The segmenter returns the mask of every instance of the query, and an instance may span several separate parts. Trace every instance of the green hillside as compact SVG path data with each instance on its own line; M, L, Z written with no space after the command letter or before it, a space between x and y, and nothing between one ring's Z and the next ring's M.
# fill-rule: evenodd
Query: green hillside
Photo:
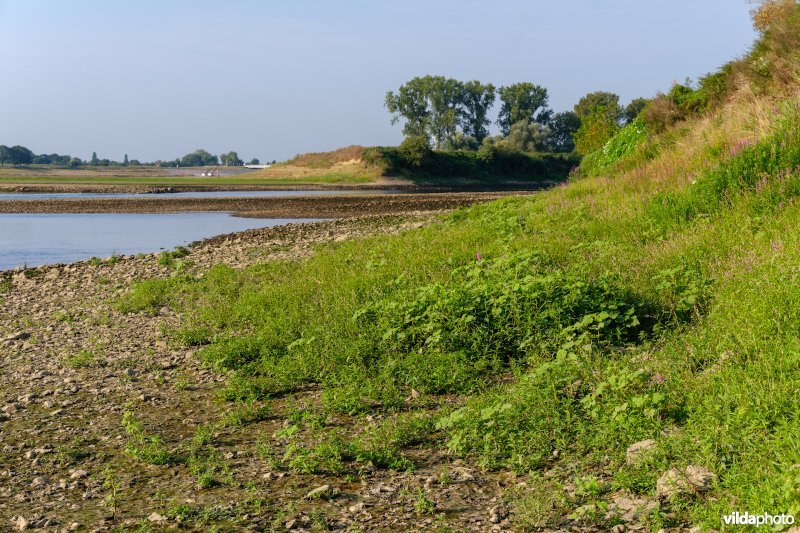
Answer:
M183 313L183 324L172 336L192 346L218 372L230 374L223 396L230 402L267 402L310 389L320 392L307 417L293 421L292 453L274 458L283 468L318 473L355 473L368 464L380 469L413 469L416 449L442 450L488 471L508 471L519 475L506 493L517 529L587 526L610 528L624 519L610 510L621 495L641 503L637 523L652 529L698 525L724 530L720 517L733 511L800 514L800 57L800 8L791 1L769 3L755 17L763 36L747 55L702 80L697 87L675 89L655 99L636 121L584 161L580 172L565 184L538 195L506 199L456 212L431 225L401 234L333 243L302 263L271 263L239 270L218 266L203 278L178 277L139 284L119 305L128 312L146 312L167 305ZM630 445L652 438L640 455L625 457ZM313 416L340 416L338 425L312 424ZM687 470L706 479L685 481Z

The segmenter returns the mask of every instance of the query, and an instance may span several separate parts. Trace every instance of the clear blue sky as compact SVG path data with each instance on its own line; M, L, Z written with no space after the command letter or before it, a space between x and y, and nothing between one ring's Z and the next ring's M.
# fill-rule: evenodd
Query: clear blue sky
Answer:
M619 93L624 101L668 88L672 81L699 76L744 53L754 39L745 0L391 0L219 0L0 0L0 54L4 71L0 85L0 144L23 144L38 153L59 152L87 159L95 150L99 157L121 160L124 153L141 160L172 159L200 147L217 154L233 149L243 158L285 159L301 152L326 150L351 144L396 144L401 139L400 126L391 126L383 103L384 95L415 75L434 74L504 84L528 80L549 88L553 109L569 109L583 94L597 89Z

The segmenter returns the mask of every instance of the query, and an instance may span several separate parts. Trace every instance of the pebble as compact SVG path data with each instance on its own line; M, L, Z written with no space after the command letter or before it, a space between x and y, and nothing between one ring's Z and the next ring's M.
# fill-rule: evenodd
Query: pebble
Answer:
M81 479L87 476L88 474L87 470L82 469L78 469L78 470L73 471L71 475L70 474L70 479L75 480Z

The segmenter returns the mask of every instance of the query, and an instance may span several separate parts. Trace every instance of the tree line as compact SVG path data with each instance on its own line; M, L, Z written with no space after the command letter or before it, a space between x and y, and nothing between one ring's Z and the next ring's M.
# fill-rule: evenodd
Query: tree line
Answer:
M69 155L49 154L36 154L28 148L18 145L12 146L0 145L0 166L10 165L14 166L45 165L68 167L93 166L103 167L112 166L151 166L174 167L215 166L241 166L245 163L234 150L217 156L200 149L170 161L157 160L153 162L141 162L136 159L129 159L126 153L122 162L99 158L96 152L93 152L91 158L87 161ZM247 164L256 165L260 164L259 159L254 158ZM273 164L277 161L273 160Z
M488 145L528 152L573 152L588 153L606 142L617 130L635 119L647 104L647 100L638 98L623 107L615 93L598 91L587 94L571 110L557 113L549 108L549 94L546 88L530 82L522 82L496 88L492 83L483 83L477 80L464 82L450 78L429 75L415 78L405 83L396 91L387 92L384 105L392 115L392 125L403 120L403 132L408 142L433 144L439 150L477 149ZM499 96L500 104L496 122L501 135L490 136L491 119L488 114Z

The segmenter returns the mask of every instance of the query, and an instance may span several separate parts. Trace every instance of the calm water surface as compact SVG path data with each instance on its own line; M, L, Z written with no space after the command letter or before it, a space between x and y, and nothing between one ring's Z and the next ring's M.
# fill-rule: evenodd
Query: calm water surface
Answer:
M156 252L162 249L169 249L208 237L249 229L275 226L295 222L306 222L312 219L258 219L233 217L225 213L203 213L148 214L0 214L0 270L57 263L65 263L97 257L108 257L114 253L128 255L132 254Z
M364 194L385 194L395 192L388 190L359 190L355 191L343 190L316 190L302 191L275 190L271 191L208 191L200 192L192 191L188 192L148 194L122 193L0 193L0 200L33 200L79 198L91 199L112 198L198 198L263 197L317 196L323 195Z

